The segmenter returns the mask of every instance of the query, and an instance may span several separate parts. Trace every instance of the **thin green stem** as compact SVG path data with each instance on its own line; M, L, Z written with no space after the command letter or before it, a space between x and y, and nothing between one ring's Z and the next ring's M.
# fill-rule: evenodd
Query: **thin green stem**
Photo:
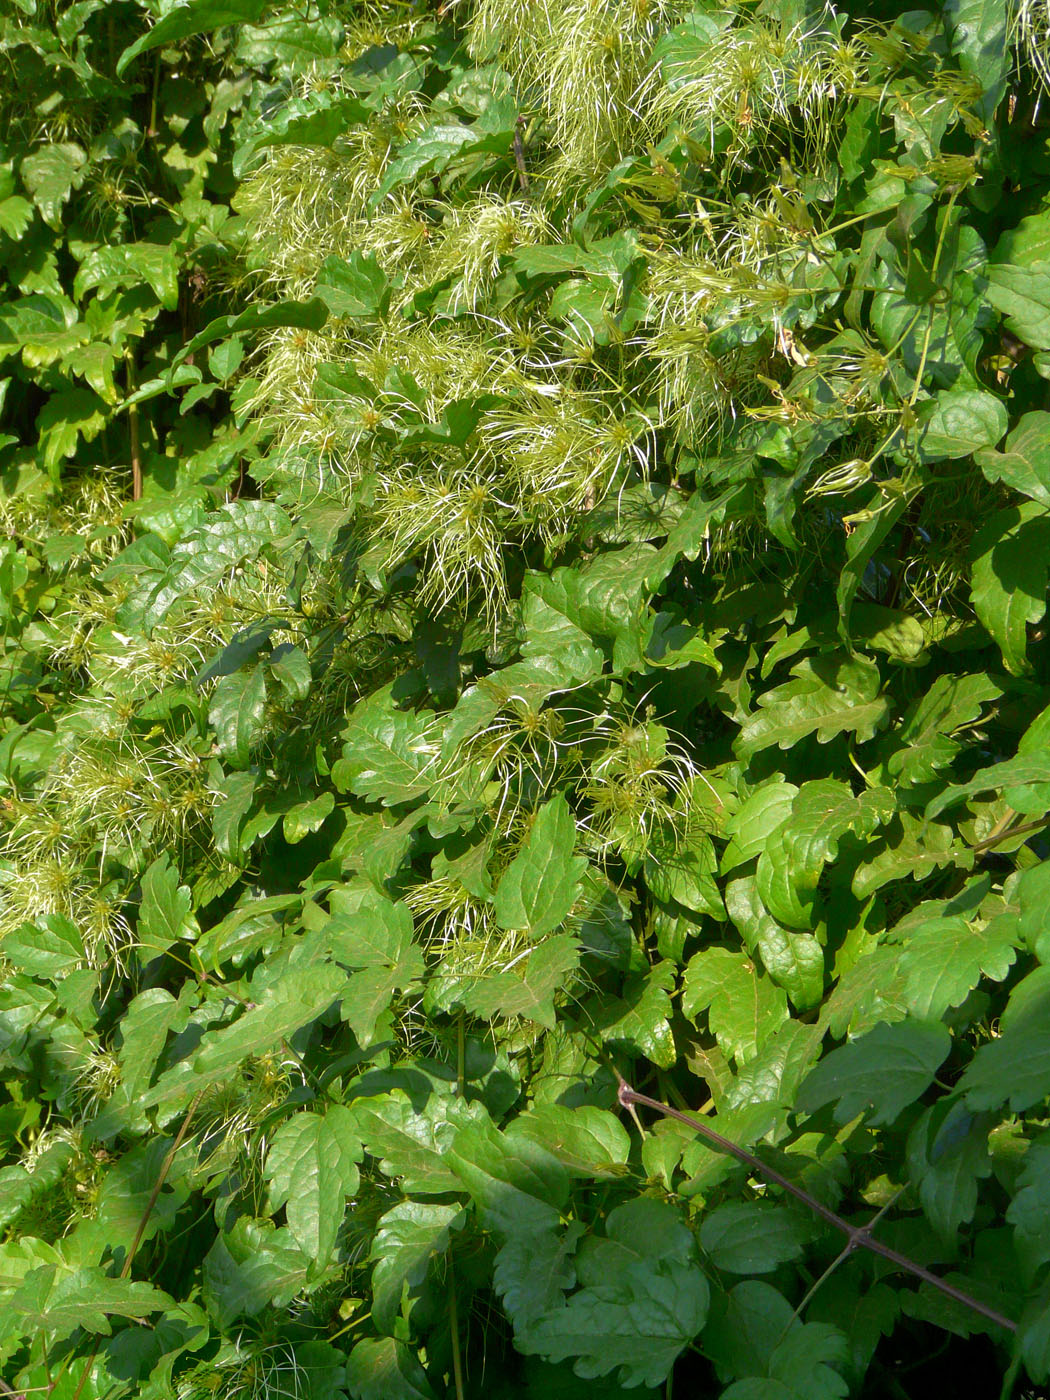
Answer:
M950 216L957 199L957 192L953 192L945 209L941 228L939 234L931 270L931 279L936 279L947 232L950 225Z
M914 408L922 383L931 339L934 320L934 315L931 307L928 324L926 329L918 368L909 400L909 407Z
M465 1033L464 1012L460 1009L457 1016L457 1047L456 1090L459 1097L465 1097L466 1088L465 1065Z
M131 403L128 414L130 460L132 469L132 501L141 500L143 485L139 413L137 403ZM127 393L129 400L135 392L135 370L133 350L129 349L125 355L127 382Z
M450 1252L448 1262L448 1298L450 1337L454 1387L456 1400L463 1400L465 1396L459 1328L458 1307L453 1259Z
M812 1284L794 1310L793 1319L800 1319L806 1308L822 1285L852 1253L854 1246L848 1241L841 1252ZM905 1188L897 1190L865 1228L870 1231L896 1202L903 1193Z
M158 136L157 122L157 113L161 66L161 55L158 51L155 61L151 100L149 123L147 135L152 141Z

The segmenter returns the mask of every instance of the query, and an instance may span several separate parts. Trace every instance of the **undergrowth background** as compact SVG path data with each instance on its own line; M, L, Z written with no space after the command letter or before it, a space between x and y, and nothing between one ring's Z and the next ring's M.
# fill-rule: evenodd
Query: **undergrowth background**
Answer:
M1050 551L1050 96L1050 14L1034 0L951 0L931 12L887 4L555 0L273 6L258 0L9 0L0 10L0 495L4 697L0 733L0 1372L4 1394L180 1400L247 1396L366 1400L709 1395L744 1400L902 1397L936 1384L1007 1396L1037 1393L1050 1374L1050 718L1045 614ZM624 1115L619 1076L649 1097L694 1114L851 1222L1017 1325L1008 1328L845 1242L834 1226L678 1121Z

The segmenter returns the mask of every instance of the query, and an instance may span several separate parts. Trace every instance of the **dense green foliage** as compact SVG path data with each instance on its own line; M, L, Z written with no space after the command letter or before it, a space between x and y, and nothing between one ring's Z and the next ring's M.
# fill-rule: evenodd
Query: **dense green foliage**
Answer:
M15 1393L186 1400L239 1395L396 1400L673 1394L764 1400L898 1397L936 1373L1006 1397L1050 1376L1050 652L1044 627L1050 548L1050 161L1042 120L1050 22L1031 0L948 0L934 12L799 0L460 0L292 10L256 1L6 0L0 50L15 78L0 109L3 709L0 727L0 1374ZM1013 1330L845 1241L832 1222L671 1117L644 1124L618 1107L619 1076L652 1099L693 1111L811 1197L1018 1325Z

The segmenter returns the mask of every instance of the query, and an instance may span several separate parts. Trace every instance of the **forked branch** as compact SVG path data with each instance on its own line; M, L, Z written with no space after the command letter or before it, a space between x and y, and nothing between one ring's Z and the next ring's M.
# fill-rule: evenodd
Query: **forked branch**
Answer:
M690 1127L713 1146L747 1165L757 1174L786 1191L847 1237L847 1252L857 1248L864 1248L931 1286L946 1296L1011 1332L1017 1331L1017 1324L991 1307L937 1276L907 1256L878 1241L870 1233L870 1227L853 1225L788 1178L693 1115L682 1112L635 1090L621 1078L617 1097L622 1107L632 1110L635 1105L641 1105Z

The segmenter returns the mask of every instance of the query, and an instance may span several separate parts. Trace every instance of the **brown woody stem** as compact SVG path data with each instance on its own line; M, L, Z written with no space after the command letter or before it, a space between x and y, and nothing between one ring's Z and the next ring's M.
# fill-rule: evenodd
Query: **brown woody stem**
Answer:
M204 1093L202 1088L189 1105L177 1135L163 1162L137 1227L136 1233L119 1276L122 1280L130 1277L131 1269L145 1230L175 1158L187 1134L191 1120ZM91 1373L100 1343L96 1337L71 1400L78 1400Z
M935 1275L908 1257L875 1239L869 1232L869 1226L855 1226L824 1205L804 1189L748 1151L724 1136L693 1115L682 1112L637 1091L621 1079L618 1092L619 1104L630 1110L635 1105L642 1105L689 1126L712 1145L750 1167L754 1172L783 1189L847 1237L847 1249L864 1248L923 1281L946 1296L1011 1332L1018 1330L1014 1321Z
M995 832L987 838L974 844L971 849L974 854L980 854L1014 838L1028 834L1047 825L1048 817L1043 817L1019 825L1015 827L1006 827Z

